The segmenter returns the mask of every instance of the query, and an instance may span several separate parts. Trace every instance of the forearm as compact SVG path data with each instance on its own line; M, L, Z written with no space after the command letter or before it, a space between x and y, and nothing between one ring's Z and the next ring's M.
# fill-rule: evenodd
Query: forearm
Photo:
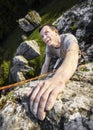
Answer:
M45 61L43 65L41 70L41 74L43 74L47 72L48 72L49 62L50 64L51 57L47 57L49 56L46 54Z
M66 83L71 77L74 73L77 67L78 61L78 50L77 52L73 51L69 51L71 52L68 52L65 59L60 67L56 72L53 78L56 79L57 79L61 82Z
M43 74L47 72L48 70L48 65L44 64L43 65L41 70L41 74Z

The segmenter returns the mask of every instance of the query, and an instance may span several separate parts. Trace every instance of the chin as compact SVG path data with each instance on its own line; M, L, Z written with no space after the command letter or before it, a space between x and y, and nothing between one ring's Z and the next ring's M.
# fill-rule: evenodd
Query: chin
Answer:
M55 47L55 49L61 48L59 47Z
M55 45L56 50L58 48L60 48L60 45Z
M49 46L54 46L51 44L51 43L47 45Z

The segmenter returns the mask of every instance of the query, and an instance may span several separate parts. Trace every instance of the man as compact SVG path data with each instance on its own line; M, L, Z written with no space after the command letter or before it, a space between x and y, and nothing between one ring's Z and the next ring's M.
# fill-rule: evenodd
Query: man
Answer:
M39 31L43 41L45 42L46 46L46 54L45 61L42 67L41 74L47 73L51 59L54 56L56 56L60 58L64 58L63 62L56 72L55 73L52 78L46 79L48 80L39 81L39 82L35 88L32 88L30 95L30 109L34 116L39 119L43 121L46 115L46 112L50 110L53 107L58 94L64 90L66 82L69 80L74 73L77 67L78 61L78 56L79 50L78 43L75 37L71 34L64 34L60 35L58 34L58 30L52 25L45 25L41 27Z

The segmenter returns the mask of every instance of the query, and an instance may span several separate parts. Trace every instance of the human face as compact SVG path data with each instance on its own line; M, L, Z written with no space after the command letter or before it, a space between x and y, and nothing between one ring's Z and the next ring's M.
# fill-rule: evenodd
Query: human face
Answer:
M45 25L47 26L44 26L40 32L40 36L41 34L42 39L46 44L46 45L55 47L56 48L60 47L60 37L58 33L54 30L52 30L49 26Z

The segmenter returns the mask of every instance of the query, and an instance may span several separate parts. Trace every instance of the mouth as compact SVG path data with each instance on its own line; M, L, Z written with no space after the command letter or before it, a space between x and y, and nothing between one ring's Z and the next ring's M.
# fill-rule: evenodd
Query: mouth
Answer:
M49 39L45 42L50 46L51 44L51 39Z

